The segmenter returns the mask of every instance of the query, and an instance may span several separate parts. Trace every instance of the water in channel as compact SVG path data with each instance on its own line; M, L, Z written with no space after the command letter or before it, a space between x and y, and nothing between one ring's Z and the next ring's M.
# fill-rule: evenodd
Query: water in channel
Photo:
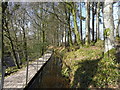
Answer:
M40 82L38 87L41 88L69 88L69 80L68 80L64 77L63 77L61 73L62 67L62 60L60 60L60 59L56 57L52 57L43 70L42 75L41 82Z

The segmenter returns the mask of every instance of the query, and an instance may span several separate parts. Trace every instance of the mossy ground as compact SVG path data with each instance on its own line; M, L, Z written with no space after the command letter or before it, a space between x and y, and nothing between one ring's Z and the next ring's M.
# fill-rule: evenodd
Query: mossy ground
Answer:
M104 42L100 41L96 43L95 46L90 46L84 47L80 49L77 50L73 49L73 50L68 52L68 47L67 49L63 48L56 49L57 54L58 52L60 53L56 55L59 55L62 59L63 64L62 69L62 75L70 79L70 83L71 87L78 88L117 88L118 86L118 80L120 72L118 70L118 63L115 62L116 57L115 56L115 49L114 49L108 52L110 53L103 54L104 49L103 47L103 43Z

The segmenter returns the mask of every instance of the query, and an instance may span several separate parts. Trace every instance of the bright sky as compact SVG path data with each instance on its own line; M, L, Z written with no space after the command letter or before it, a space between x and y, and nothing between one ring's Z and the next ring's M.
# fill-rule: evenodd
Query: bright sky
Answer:
M115 3L113 9L113 15L114 19L115 23L114 21L115 29L118 23L118 19L117 21L119 12L118 10L118 6L117 8L118 4L119 3ZM99 27L100 29L100 37L103 41L103 24L100 23ZM84 6L82 9L82 16L86 17L86 10ZM81 22L83 23L83 38L85 38L85 21ZM90 21L90 27L92 30L92 21ZM95 19L95 24L94 22L95 26L95 31L96 29L96 16ZM78 26L80 27L80 23L79 25L80 22L78 22ZM102 21L103 23L103 19L101 19ZM90 18L92 18L91 16ZM116 30L114 31L116 32ZM116 33L114 34L116 35ZM90 11L90 13L91 13L91 12ZM102 13L101 12L101 14L102 14ZM120 33L120 32L119 31L119 33Z

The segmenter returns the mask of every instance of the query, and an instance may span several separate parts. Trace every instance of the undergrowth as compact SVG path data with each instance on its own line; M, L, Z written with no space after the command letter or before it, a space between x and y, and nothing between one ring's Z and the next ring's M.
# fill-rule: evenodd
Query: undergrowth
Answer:
M120 72L118 70L118 64L119 63L115 62L116 57L115 56L115 49L110 50L109 53L105 53L103 56L103 43L104 42L100 41L96 43L95 46L84 47L80 49L71 51L68 52L67 49L64 48L59 54L62 54L62 60L63 64L62 68L62 72L61 72L63 76L70 79L70 83L71 87L78 88L111 88L117 88L118 86L118 80ZM59 53L59 50L58 51Z

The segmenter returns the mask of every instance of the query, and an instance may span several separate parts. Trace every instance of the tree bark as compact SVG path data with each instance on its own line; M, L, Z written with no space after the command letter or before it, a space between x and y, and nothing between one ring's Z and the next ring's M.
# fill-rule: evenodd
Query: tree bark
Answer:
M94 19L95 15L94 6L94 1L92 4L92 39L93 43L95 39L94 36Z
M99 19L100 7L100 2L98 2L97 5L97 9L96 13L97 11L96 16L96 43L97 41L98 40L100 39L99 35L100 37L99 26Z
M68 16L69 14L68 19L69 31L68 30L69 34L69 43L71 47L73 43L72 42L71 30L70 21L70 9L68 14Z
M26 28L22 27L23 31L23 37L24 45L24 49L25 59L27 62L28 57L27 52L27 41L26 36L25 29Z
M104 7L104 19L105 29L104 34L106 31L105 38L105 48L104 52L107 52L113 48L114 48L114 42L115 44L114 37L114 28L113 15L113 2L112 4L111 0L107 1L109 0L105 0ZM113 1L114 0L112 0L112 1ZM109 3L109 1L110 1L110 2Z
M82 19L80 18L80 32L81 36L80 34L81 38L81 43L83 44L82 40L83 40L82 36L83 38L82 31ZM82 6L80 2L80 17L83 17L82 16Z
M79 45L81 44L80 37L80 35L78 31L77 19L76 14L76 4L74 3L72 3L73 8L72 6L72 12L74 23L74 27L76 38L78 46Z
M119 18L118 24L116 30L116 37L120 37L119 35L120 25L119 26L120 22L120 20Z
M43 28L42 32L43 42L42 40L43 45L42 50L42 56L44 53L45 46L44 48L45 40L45 34L44 25L43 23L43 27L42 30Z
M86 2L86 45L89 45L90 43L90 2Z

